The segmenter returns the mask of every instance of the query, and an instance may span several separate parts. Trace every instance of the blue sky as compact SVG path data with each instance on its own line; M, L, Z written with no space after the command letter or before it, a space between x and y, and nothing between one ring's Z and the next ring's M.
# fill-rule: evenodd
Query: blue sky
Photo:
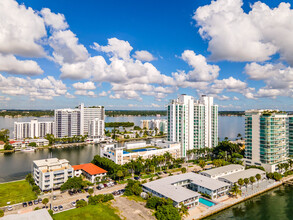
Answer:
M293 52L293 11L290 3L279 1L250 1L232 0L202 1L196 0L174 1L86 1L24 0L2 0L0 6L0 108L9 109L50 109L75 106L83 101L87 105L103 105L108 109L164 109L169 100L175 98L182 92L197 97L201 94L207 94L214 97L221 110L244 110L254 108L278 108L284 110L292 110L293 84Z

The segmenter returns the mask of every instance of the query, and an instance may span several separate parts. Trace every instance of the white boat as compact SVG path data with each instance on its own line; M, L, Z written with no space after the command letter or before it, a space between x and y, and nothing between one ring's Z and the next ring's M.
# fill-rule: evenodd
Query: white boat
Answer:
M33 148L26 148L21 150L23 152L34 152L36 150Z

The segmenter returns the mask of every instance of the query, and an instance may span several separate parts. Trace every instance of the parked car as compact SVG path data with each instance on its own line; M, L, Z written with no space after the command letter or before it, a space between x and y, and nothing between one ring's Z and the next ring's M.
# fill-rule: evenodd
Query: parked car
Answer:
M91 195L87 195L86 198L88 199L90 196Z
M79 188L78 193L82 193L82 190L80 189Z
M84 201L86 200L84 199L80 199Z
M58 206L60 212L61 211L63 210L63 206L61 205Z
M139 177L134 177L135 180L139 180L141 178Z
M167 171L163 171L165 175L166 174L169 173Z
M76 204L79 200L78 198L76 201Z
M42 209L47 209L49 207L47 206L43 206Z
M23 207L27 207L27 203L25 201L23 204Z
M53 209L53 211L57 212L58 211L58 207L56 206L54 206Z
M99 189L97 190L99 190L103 189L99 186L95 188Z
M74 193L72 191L68 191L68 192L71 197Z
M33 204L32 200L31 202L30 200L28 203L29 206L32 206Z
M13 210L12 206L8 206L7 209L9 211Z
M38 200L34 200L34 204L37 205L38 204Z
M100 184L98 185L102 190L104 188L104 184Z
M40 197L38 200L39 203L42 203L42 199Z
M106 186L107 188L107 184L103 184L105 188Z
M72 201L74 202L71 202L71 204L74 208L76 206L76 202Z
M55 196L53 196L53 200L56 200L57 197Z
M114 181L114 185L117 185L117 183L118 182Z

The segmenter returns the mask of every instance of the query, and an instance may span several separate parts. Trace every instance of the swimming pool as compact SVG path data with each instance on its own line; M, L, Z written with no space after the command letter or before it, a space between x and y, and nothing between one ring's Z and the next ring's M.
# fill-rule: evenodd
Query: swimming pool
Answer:
M216 203L210 201L204 198L199 198L199 202L209 207L211 207L215 205Z
M142 148L144 149L140 149L130 150L133 152L140 152L147 151L154 150L157 148Z

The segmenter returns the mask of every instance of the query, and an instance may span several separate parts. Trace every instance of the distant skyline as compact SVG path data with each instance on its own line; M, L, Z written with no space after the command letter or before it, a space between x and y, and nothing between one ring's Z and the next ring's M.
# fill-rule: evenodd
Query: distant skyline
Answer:
M86 106L103 105L106 109L129 110L164 110L169 101L184 93L198 98L201 94L212 95L220 111L269 108L293 111L293 9L288 1L261 1L221 0L213 1L201 0L167 1L143 0L139 1L129 0L122 1L106 0L71 1L43 0L0 0L0 109L50 109L72 107L84 102Z

